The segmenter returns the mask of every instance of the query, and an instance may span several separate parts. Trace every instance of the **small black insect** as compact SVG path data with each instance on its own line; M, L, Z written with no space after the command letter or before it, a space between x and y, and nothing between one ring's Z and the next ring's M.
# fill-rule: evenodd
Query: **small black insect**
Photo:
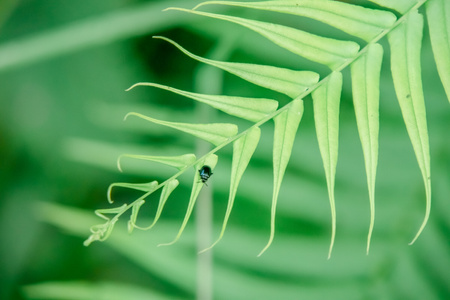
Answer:
M198 169L202 183L206 183L207 180L213 175L212 171L210 167L206 165L204 165L199 171Z

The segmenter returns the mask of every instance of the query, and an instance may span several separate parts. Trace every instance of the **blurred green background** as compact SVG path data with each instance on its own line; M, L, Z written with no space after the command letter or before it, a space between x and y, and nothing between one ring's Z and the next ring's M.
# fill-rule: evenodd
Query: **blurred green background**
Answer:
M421 177L394 92L389 69L389 49L383 39L385 54L381 79L380 128L380 152L376 193L376 218L370 255L364 254L369 223L369 207L363 158L356 128L348 69L344 73L344 85L341 103L340 148L336 186L337 233L334 251L330 260L326 260L330 235L330 213L324 174L316 139L310 98L305 98L305 111L279 198L275 242L261 258L256 256L268 240L272 189L271 148L273 129L272 124L263 125L261 142L242 181L224 239L210 252L197 256L197 244L214 241L218 235L226 208L231 160L231 147L221 149L219 163L198 204L208 213L208 194L212 194L212 228L201 219L202 213L193 216L179 242L169 247L155 247L160 243L169 242L178 231L188 202L193 172L182 177L180 186L169 199L161 220L152 231L126 233L126 218L117 224L109 240L84 247L82 243L89 235L89 227L102 221L93 214L95 209L113 207L106 202L106 189L112 181L141 182L166 180L174 171L156 164L123 159L123 174L116 169L116 159L120 154L175 155L203 151L190 136L136 119L123 122L125 113L135 111L169 121L198 122L234 122L243 130L251 124L205 108L181 97L151 88L140 88L125 92L134 83L144 81L160 83L191 91L272 98L284 105L290 99L197 64L163 41L151 39L152 34L171 38L196 54L243 62L270 64L297 69L312 69L326 76L326 70L282 50L257 35L233 25L177 12L161 12L166 6L193 7L198 1L88 0L74 1L0 0L0 299L208 299L212 294L214 299L448 299L450 295L450 205L450 109L435 68L426 27L423 48L423 76L431 147L433 198L431 217L426 229L413 246L407 246L419 227L425 210L425 195ZM324 25L306 19L234 9L235 14L282 23L339 38L349 38ZM149 224L158 197L150 197L141 212L137 224ZM135 200L139 193L117 189L113 194L117 206Z

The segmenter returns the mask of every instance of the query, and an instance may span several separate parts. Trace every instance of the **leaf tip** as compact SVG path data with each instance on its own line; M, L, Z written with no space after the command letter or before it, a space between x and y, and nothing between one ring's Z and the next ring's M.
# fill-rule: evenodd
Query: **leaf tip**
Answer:
M373 229L373 226L371 226L371 229L370 227L367 239L366 254L367 255L369 255L370 246L371 242L371 238Z
M198 254L201 254L210 250L220 241L223 235L223 230L219 238L210 246L198 252Z
M120 155L117 160L117 167L120 172L124 172L123 171L121 167L121 163L120 162L123 155Z
M162 10L163 12L172 10L179 11L190 11L187 9L175 7L169 7L167 8L166 8Z
M257 256L258 257L259 257L269 248L272 243L273 239L273 235L271 234L270 238L267 244L266 245Z
M128 233L131 234L133 231L135 227L135 225L133 221L129 220L127 224Z
M420 235L422 230L420 230L416 235L411 242L408 243L409 246L413 245L416 241Z
M427 220L424 220L423 224L422 222L422 225L419 230L416 234L412 241L407 244L409 245L413 245L421 234L427 222Z
M107 199L110 204L114 203L113 202L113 201L111 196L112 188L114 185L115 184L111 184L108 188L107 193Z
M157 245L157 247L168 246L173 245L177 240L177 239L173 241L168 243L162 243Z
M152 36L153 39L164 39L164 37L160 36Z
M426 206L425 216L420 227L418 231L413 239L408 245L410 245L414 244L423 231L428 221L430 213L431 203L431 193L430 180L428 176L428 181L424 184L426 184L427 193Z
M134 84L125 90L127 92L131 90L137 86L141 84L139 83L135 83L137 84Z
M327 260L330 260L334 244L335 235L333 233L331 242L330 244L328 253Z
M133 115L136 116L140 116L140 114L135 112L130 112L126 114L123 120L125 121L129 118L128 117Z
M204 253L212 249L214 245L211 245L211 246L202 250L198 252L199 255Z
M208 1L200 3L199 4L195 6L192 10L196 10L200 7L205 5L212 4L209 2L213 2L211 1Z

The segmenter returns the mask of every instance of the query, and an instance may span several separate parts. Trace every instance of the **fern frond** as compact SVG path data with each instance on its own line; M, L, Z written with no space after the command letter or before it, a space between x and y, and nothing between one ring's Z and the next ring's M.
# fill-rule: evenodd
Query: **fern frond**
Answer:
M257 85L285 94L291 98L295 98L319 81L319 74L311 71L297 71L279 67L241 63L223 62L200 57L189 52L172 40L162 37L153 37L155 38L162 39L172 44L185 54L190 57L203 63L219 68Z
M276 24L235 17L177 8L171 8L171 9L223 20L238 24L254 31L260 34L279 46L293 53L315 62L325 65L334 70L348 60L354 58L361 47L357 43L350 41L344 41L323 37L289 27Z
M216 4L243 7L270 11L307 17L324 23L369 42L384 30L389 28L395 23L396 19L395 15L389 12L385 11L370 9L342 2L334 1L319 1L313 0L291 1L286 1L243 2L219 1L210 1L204 2L196 6L194 10L205 5Z
M278 106L278 102L272 99L237 97L218 95L208 95L189 92L153 83L138 83L127 89L129 90L137 86L151 86L167 90L209 105L210 106L231 115L254 122L257 122L276 110Z
M108 197L108 201L113 204L113 201L111 196L112 188L115 187L123 187L138 190L143 191L147 193L151 193L157 189L158 187L158 182L156 181L151 181L153 182L145 183L121 183L119 182L111 184L108 189L107 193Z
M273 153L273 160L274 178L272 202L271 215L271 225L269 241L263 249L257 256L261 256L271 244L273 240L275 231L275 218L276 206L281 185L292 150L296 134L303 112L303 99L295 99L289 104L289 108L274 118L275 128L274 132Z
M229 193L228 205L222 227L219 237L211 246L199 252L201 253L210 249L216 245L222 238L224 234L229 217L231 213L239 184L242 177L258 144L260 138L261 132L259 127L252 127L245 135L238 139L233 143L233 155L230 186Z
M121 163L120 163L122 158L125 157L156 162L157 162L171 166L181 170L185 168L196 161L196 156L193 154L187 154L179 156L157 156L139 155L125 154L121 154L117 160L117 165L118 169L122 172Z
M351 65L352 88L356 119L359 135L363 150L369 195L370 207L370 221L366 252L368 253L375 220L375 182L378 159L379 116L379 86L383 49L380 44L370 44L368 48L367 52Z
M328 256L330 259L334 242L336 230L336 215L334 189L336 168L338 155L339 109L343 78L341 72L332 72L326 83L322 85L312 93L315 120L317 137L325 171L331 210L332 226L332 230L330 246Z
M450 101L450 1L442 0L428 0L426 7L426 11L432 47L438 72L447 95L448 100Z
M397 96L406 126L422 175L425 187L426 195L426 209L424 219L416 235L413 239L410 244L414 243L424 228L428 220L430 211L431 199L430 159L428 133L426 119L426 115L422 84L421 75L420 53L422 41L423 21L423 16L416 11L412 11L406 18L404 23L401 24L390 33L388 37L391 49L391 66L394 84Z
M103 241L107 239L111 234L115 224L118 220L121 215L127 211L131 206L124 204L122 206L108 209L99 209L95 211L95 214L106 221L106 223L92 226L90 229L91 233L87 240L83 241L85 246L91 245L90 244L95 241ZM108 218L103 214L115 214L114 218ZM137 205L141 205L141 201L139 200L134 201Z
M226 71L252 83L288 96L293 100L279 109L277 100L193 93L154 83L138 83L131 87L148 86L166 90L203 103L234 116L254 123L238 134L238 127L232 123L194 124L163 121L133 112L125 117L133 115L156 124L167 126L188 133L211 143L215 146L210 152L199 158L192 157L178 165L179 172L161 184L156 183L151 186L118 183L111 186L122 186L140 189L147 192L131 204L116 209L116 216L94 230L87 243L97 240L104 240L121 214L132 207L129 229L151 229L157 221L168 197L178 184L177 177L192 166L197 174L205 164L213 170L218 160L217 152L226 145L233 144L233 154L228 204L219 237L206 251L218 243L223 236L236 196L238 186L259 141L261 125L272 120L275 124L273 147L273 188L269 240L258 256L266 251L274 239L276 208L282 182L291 154L296 134L303 112L303 100L306 95L312 94L317 136L325 172L331 211L331 238L328 259L331 255L336 235L336 215L334 189L338 153L339 109L340 95L343 81L341 71L350 66L351 70L353 97L358 130L363 150L369 196L370 220L366 251L369 252L375 217L375 183L378 155L380 73L383 51L378 41L387 35L391 49L391 67L396 93L425 185L426 199L425 217L412 243L416 240L425 227L429 216L431 199L430 160L427 124L421 76L420 59L423 19L417 11L427 0L403 0L397 1L369 0L374 3L398 11L399 18L387 10L366 8L361 6L330 0L315 1L311 0L249 2L209 1L199 4L192 10L177 8L169 9L234 23L247 28L263 36L273 43L299 56L328 67L332 72L320 80L319 75L312 71L298 71L274 66L212 60L195 55L168 38L156 37L172 44L190 58ZM318 35L291 27L233 16L199 11L198 8L212 4L233 6L307 17L327 24L332 27L364 40L367 44L361 45L354 41L337 39ZM428 0L427 10L430 26L430 34L441 79L448 95L450 90L450 46L448 37L450 30L450 5L442 0ZM145 228L136 225L136 216L145 198L163 186L156 217L151 225ZM185 218L174 240L166 245L172 244L179 239L188 221L203 183L198 176L194 176L191 194ZM132 158L153 160L154 156L124 155Z
M173 128L190 134L209 142L217 146L227 141L227 139L231 137L236 135L238 131L238 127L233 124L193 124L173 122L169 122L156 119L143 115L139 113L131 112L126 115L125 118L126 119L130 116L136 116L145 120L158 124Z
M157 246L166 246L171 245L177 241L180 237L186 226L194 207L196 201L200 192L201 188L203 187L204 183L196 177L194 177L194 180L190 198L187 210L183 222L179 231L174 240L168 243L160 244ZM195 166L196 174L204 165L208 165L212 171L216 166L218 159L218 155L212 154L207 156L202 160Z

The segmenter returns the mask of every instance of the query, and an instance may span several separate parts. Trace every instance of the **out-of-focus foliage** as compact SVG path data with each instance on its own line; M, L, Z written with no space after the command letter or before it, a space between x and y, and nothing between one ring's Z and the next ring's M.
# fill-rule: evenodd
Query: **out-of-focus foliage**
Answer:
M201 115L197 111L201 105L171 93L149 88L123 91L136 82L151 81L185 90L202 92L219 84L217 76L205 76L197 63L185 57L167 43L151 39L151 35L163 35L175 40L191 51L205 56L219 40L227 40L232 60L307 69L309 63L278 49L260 37L232 25L161 9L171 6L193 8L199 1L64 1L0 1L0 267L0 299L125 299L160 299L195 298L197 261L203 255L213 255L212 290L216 299L446 299L449 293L450 176L449 106L433 60L427 27L424 32L422 67L432 163L433 199L429 223L415 245L407 246L423 216L425 194L422 181L394 93L388 59L384 58L381 78L379 152L376 211L377 216L369 256L365 255L367 229L370 218L363 156L357 133L348 72L344 74L340 121L340 158L337 166L335 187L337 232L332 259L327 260L330 232L330 216L326 184L314 127L311 99L305 98L305 110L278 200L276 236L272 245L260 258L255 256L266 243L269 233L272 169L271 165L273 129L270 125L262 126L260 143L241 181L224 237L211 251L198 256L193 216L178 244L167 247L155 247L172 239L180 227L188 202L193 173L180 179L180 185L168 200L159 222L152 231L127 233L125 222L119 222L109 240L86 248L82 243L97 220L91 211L108 206L105 190L112 181L145 182L169 178L173 170L154 163L122 158L123 175L116 169L116 159L123 153L150 155L179 155L195 148L192 138L170 129L134 120L122 121L127 112L134 111L175 122L227 122L232 118L222 114ZM207 188L214 196L212 242L219 234L226 209L232 147L221 150L221 157ZM278 99L283 105L289 100L228 75L224 75L223 94ZM141 227L150 225L156 209L156 197L149 199L140 212L149 219L136 221ZM137 198L135 193L116 189L114 198L117 204ZM298 18L270 14L268 20L299 26ZM330 28L302 18L301 25L319 33ZM339 37L342 33L328 32Z

